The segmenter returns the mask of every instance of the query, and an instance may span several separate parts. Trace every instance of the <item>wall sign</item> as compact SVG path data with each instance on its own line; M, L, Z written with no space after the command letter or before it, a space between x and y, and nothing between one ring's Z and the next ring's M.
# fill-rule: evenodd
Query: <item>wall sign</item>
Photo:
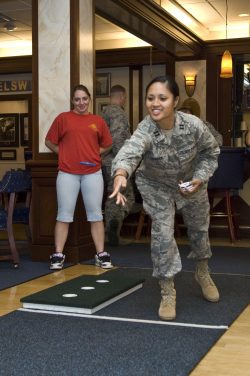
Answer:
M23 92L32 91L32 84L31 80L8 80L4 81L0 80L0 93L20 92Z
M25 73L21 74L8 74L0 75L0 95L5 95L23 93L31 93L32 91L32 74L30 73Z

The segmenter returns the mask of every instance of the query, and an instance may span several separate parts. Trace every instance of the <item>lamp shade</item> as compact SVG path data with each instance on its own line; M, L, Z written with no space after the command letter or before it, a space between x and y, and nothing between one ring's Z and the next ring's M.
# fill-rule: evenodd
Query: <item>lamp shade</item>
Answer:
M232 68L232 57L231 53L227 50L226 50L223 55L222 57L221 64L221 70L220 77L223 78L229 78L233 77Z
M193 75L189 74L190 75L184 75L184 79L185 89L188 96L191 97L194 93L196 85L196 81L197 75Z
M240 128L241 131L247 131L248 129L246 122L247 121L242 120L244 121L241 121Z

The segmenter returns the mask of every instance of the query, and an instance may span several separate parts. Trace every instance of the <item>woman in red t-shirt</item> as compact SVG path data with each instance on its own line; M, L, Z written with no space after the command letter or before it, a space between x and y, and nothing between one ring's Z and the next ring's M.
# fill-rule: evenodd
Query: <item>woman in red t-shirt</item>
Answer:
M91 233L96 249L95 264L103 268L112 268L112 265L109 253L104 251L104 228L102 212L103 184L103 180L101 168L101 154L109 150L112 145L112 139L107 125L103 119L99 116L91 114L88 111L91 98L89 91L84 85L78 85L73 89L72 102L74 107L72 111L64 112L58 115L53 122L46 136L45 143L47 147L58 155L58 173L56 185L58 207L57 220L55 228L55 251L50 257L51 260L50 269L62 269L65 257L63 253L69 230L69 223L73 222L73 218L76 202L80 189L81 191L88 221L91 223Z

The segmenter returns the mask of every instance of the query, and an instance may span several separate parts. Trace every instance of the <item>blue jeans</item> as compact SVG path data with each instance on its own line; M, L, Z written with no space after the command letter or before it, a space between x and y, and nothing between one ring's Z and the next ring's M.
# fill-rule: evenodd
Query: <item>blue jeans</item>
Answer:
M80 189L81 191L88 221L90 222L103 221L102 208L102 203L104 186L103 181L102 171L100 170L95 173L83 175L73 174L60 171L58 173L56 184L58 209L56 221L65 222L73 222L73 218L76 204Z

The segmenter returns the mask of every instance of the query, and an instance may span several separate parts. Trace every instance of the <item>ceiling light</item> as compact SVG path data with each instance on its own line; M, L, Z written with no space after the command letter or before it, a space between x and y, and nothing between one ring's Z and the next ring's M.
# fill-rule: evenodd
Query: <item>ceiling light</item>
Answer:
M4 13L0 13L0 23L4 23L4 28L8 31L14 31L17 27L15 23L16 20L8 16L3 14Z
M243 13L238 15L240 17L249 17L249 14L247 13Z
M13 31L17 28L16 24L12 21L7 21L4 26L7 31Z
M220 77L223 78L229 78L233 77L232 66L232 56L229 50L226 50L223 55L222 57L221 64L221 70ZM227 38L227 20L228 8L228 4L227 0L226 1L226 40Z
M221 72L220 77L223 78L229 78L233 77L232 68L232 56L229 50L226 50L223 55L222 57L221 64Z

